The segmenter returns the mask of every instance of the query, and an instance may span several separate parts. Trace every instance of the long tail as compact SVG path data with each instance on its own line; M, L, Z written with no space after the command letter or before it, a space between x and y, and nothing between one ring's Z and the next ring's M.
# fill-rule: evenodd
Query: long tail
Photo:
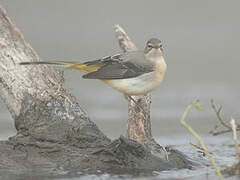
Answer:
M48 61L35 61L33 62L22 62L18 64L23 65L38 65L42 64L53 65L62 65L66 67L69 67L75 65L75 66L77 65L81 65L84 63L78 62L73 62L57 61L52 61L54 62Z
M73 69L79 70L79 71L87 73L95 71L96 71L102 66L100 66L96 64L90 65L85 64L87 63L81 62L74 62L58 61L52 61L54 62L48 61L35 61L33 62L22 62L18 64L23 65L39 65L43 64L50 65L62 65L64 68L64 70L68 70Z

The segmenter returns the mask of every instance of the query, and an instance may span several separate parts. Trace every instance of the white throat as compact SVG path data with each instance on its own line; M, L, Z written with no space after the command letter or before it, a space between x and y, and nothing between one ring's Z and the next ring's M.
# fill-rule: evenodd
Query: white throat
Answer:
M145 55L147 59L154 61L161 59L163 59L163 54L161 50L159 49L153 49L151 50Z

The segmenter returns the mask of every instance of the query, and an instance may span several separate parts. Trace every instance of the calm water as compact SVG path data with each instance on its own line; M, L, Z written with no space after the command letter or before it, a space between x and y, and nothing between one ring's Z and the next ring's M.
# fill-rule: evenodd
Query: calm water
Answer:
M188 154L193 151L193 156L197 155L195 149L184 145L194 140L179 122L181 115L188 104L195 99L200 99L204 107L202 111L192 110L188 117L188 121L199 133L204 135L206 142L211 145L211 150L215 153L216 159L223 158L219 160L220 165L229 165L234 164L233 149L226 145L232 143L228 136L211 137L208 133L218 123L209 103L211 98L223 106L223 117L227 122L233 116L236 120L240 120L240 94L239 71L240 63L239 59L240 25L239 21L240 13L239 8L240 1L221 1L216 0L196 2L184 1L148 1L138 0L117 2L108 0L98 1L75 1L53 0L32 1L28 0L15 1L3 0L0 3L7 9L8 13L23 33L25 37L44 60L90 60L120 52L112 28L115 23L122 25L139 48L143 48L146 40L152 37L157 37L163 40L165 57L168 67L165 80L160 88L153 92L153 101L151 113L153 134L161 144L174 145ZM76 71L66 71L65 76L65 85L77 98L82 107L87 111L91 118L103 131L106 135L115 139L126 132L127 104L122 95L101 82L93 80L83 80L80 73ZM1 102L0 107L0 139L6 139L15 133L12 119L5 106ZM212 168L203 168L195 171L184 170L173 172L161 172L161 177L172 177L179 178L183 174L183 178L201 175L205 177L212 174ZM95 176L90 175L81 178L86 179L112 179L110 175Z

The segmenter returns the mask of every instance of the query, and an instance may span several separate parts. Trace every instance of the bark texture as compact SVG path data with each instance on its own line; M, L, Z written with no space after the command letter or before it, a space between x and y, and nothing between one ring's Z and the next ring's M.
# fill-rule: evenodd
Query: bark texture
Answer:
M69 177L92 173L97 174L107 172L117 174L150 174L154 171L159 171L174 168L188 168L192 165L183 154L169 149L169 162L152 153L152 149L147 148L145 141L151 139L151 135L150 116L146 119L140 118L139 121L133 120L142 116L134 105L130 103L130 114L128 132L129 139L122 137L116 140L112 141L104 135L81 108L74 98L62 85L63 78L61 72L44 65L40 66L19 66L18 63L24 61L38 61L40 60L37 54L25 40L20 32L15 26L7 15L5 10L0 5L0 96L7 106L13 118L18 134L7 141L0 141L0 179L6 179L6 177L19 178L40 177ZM119 35L117 31L117 34L121 47L125 50L133 50L135 46L128 38L125 33L123 40L121 38L122 29ZM149 116L150 98L148 94L144 98L149 101L143 101L144 107Z
M85 134L95 136L96 140L100 138L108 140L92 121L90 121L87 115L80 107L73 96L70 95L62 86L62 74L60 71L56 71L46 66L20 66L19 63L25 61L38 61L40 60L38 55L24 39L23 35L21 33L15 26L7 15L5 10L0 6L0 90L1 97L7 106L14 120L16 129L18 130L19 135L30 135L40 139L44 134L44 138L53 141L68 141L69 137L78 136Z

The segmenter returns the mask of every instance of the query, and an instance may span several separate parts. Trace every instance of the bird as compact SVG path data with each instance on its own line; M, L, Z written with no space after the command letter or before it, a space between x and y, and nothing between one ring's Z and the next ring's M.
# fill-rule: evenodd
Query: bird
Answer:
M95 79L100 80L117 90L128 96L144 95L154 90L160 85L164 78L167 67L166 63L163 57L163 47L162 43L159 39L155 38L151 38L147 42L144 50L139 50L117 54L111 56L107 56L96 60L83 62L79 61L72 62L64 61L38 61L22 62L18 64L23 65L37 65L41 64L54 65L64 65L66 69L73 69L78 70L84 73L83 78L86 79Z
M90 61L77 61L73 62L63 61L38 61L20 62L19 65L38 65L42 64L53 65L63 65L65 68L65 70L72 69L78 70L84 73L83 78L86 79L96 79L108 84L112 88L123 93L126 99L129 97L141 110L143 114L146 114L143 108L136 102L132 96L144 95L154 90L160 85L164 78L166 72L167 66L165 61L163 57L163 48L162 41L156 38L150 38L147 42L144 50L139 50L117 54L111 56L107 56L96 60Z

